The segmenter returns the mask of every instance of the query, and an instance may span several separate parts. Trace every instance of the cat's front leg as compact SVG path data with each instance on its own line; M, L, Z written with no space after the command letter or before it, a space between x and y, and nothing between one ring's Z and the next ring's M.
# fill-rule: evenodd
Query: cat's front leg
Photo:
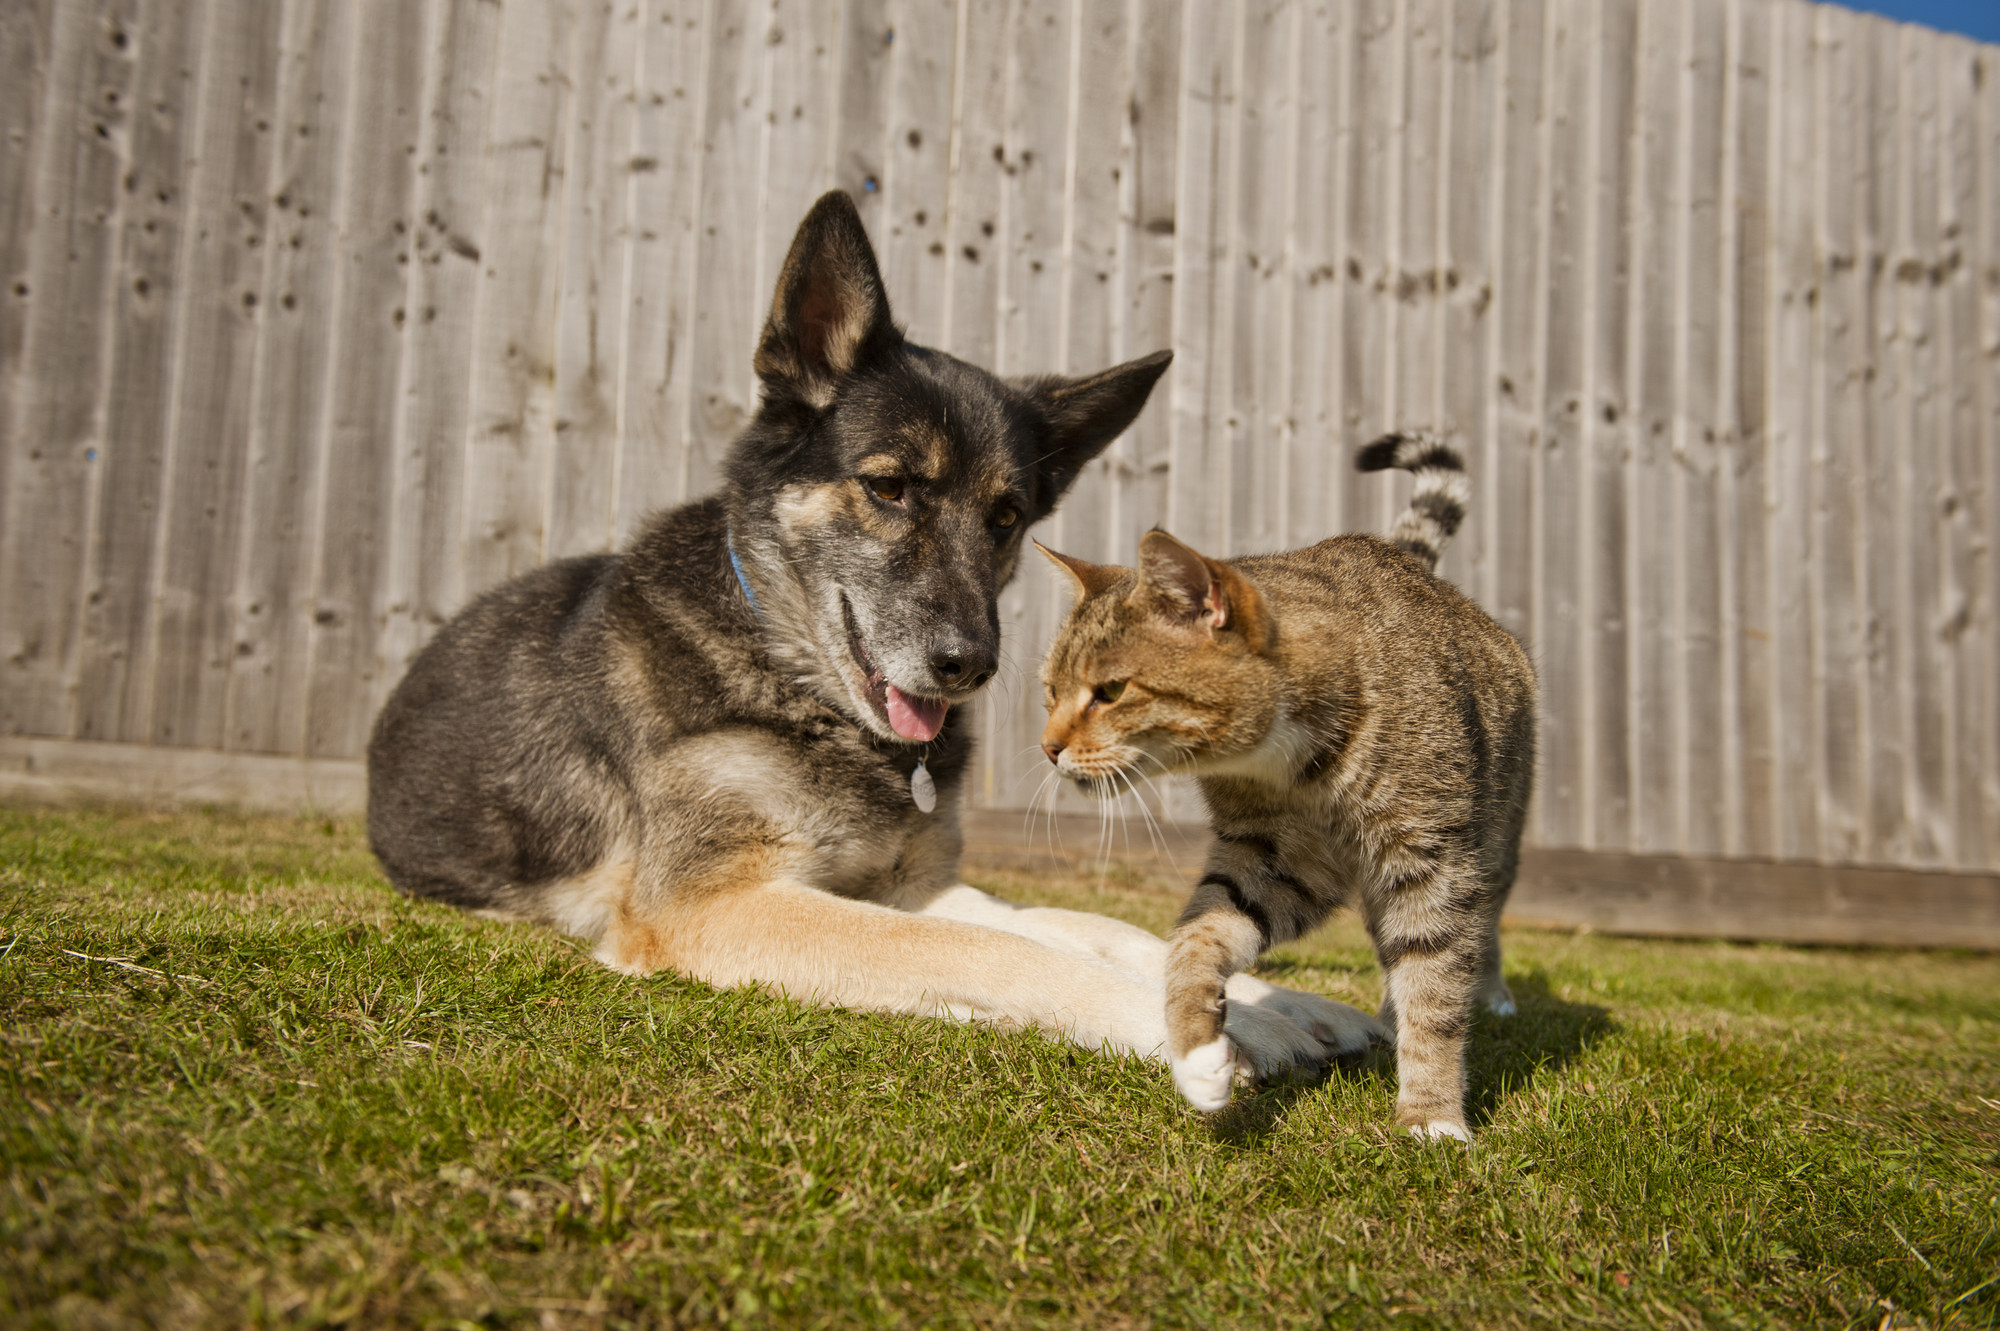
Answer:
M1169 1056L1177 1089L1196 1108L1215 1111L1227 1103L1239 1072L1270 1073L1273 1069L1255 1067L1254 1056L1231 1038L1227 989L1231 977L1250 966L1269 941L1268 926L1247 912L1256 909L1232 877L1222 872L1209 872L1198 885L1170 941L1166 975L1166 1018ZM1239 1014L1235 1034L1248 1046L1265 1034L1263 1018Z

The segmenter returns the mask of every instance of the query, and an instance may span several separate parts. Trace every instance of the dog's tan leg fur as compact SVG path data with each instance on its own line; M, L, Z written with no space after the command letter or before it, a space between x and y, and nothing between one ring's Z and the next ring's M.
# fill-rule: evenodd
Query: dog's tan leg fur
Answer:
M755 984L807 1001L870 1010L942 1016L1037 1027L1087 1046L1158 1056L1166 1037L1160 989L1120 970L1012 934L952 920L931 918L834 895L783 878L763 877L704 892L678 893L667 908L647 910L641 893L619 911L600 940L597 956L610 966L635 975L667 969L720 986Z

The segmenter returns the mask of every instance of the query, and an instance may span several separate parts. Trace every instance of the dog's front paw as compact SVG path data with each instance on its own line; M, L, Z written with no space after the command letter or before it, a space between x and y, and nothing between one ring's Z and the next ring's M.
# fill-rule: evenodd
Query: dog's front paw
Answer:
M1231 1000L1225 1010L1225 1033L1234 1043L1247 1081L1265 1082L1291 1075L1315 1077L1324 1072L1329 1060L1325 1044L1309 1030L1282 1013L1260 1005L1241 1003Z
M1228 996L1231 1009L1250 1007L1281 1016L1311 1035L1321 1046L1320 1061L1342 1061L1357 1058L1373 1044L1392 1044L1394 1036L1387 1027L1375 1017L1349 1005L1314 994L1275 986L1240 973L1229 981Z
M1205 1112L1219 1110L1228 1103L1239 1066L1238 1054L1229 1036L1225 1034L1180 1056L1170 1059L1176 1088L1194 1107Z

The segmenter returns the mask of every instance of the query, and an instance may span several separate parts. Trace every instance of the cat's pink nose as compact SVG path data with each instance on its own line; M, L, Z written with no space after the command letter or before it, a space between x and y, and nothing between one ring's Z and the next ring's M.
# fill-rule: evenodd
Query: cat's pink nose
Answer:
M1056 763L1065 747L1062 743L1046 742L1041 745L1042 750L1052 763Z

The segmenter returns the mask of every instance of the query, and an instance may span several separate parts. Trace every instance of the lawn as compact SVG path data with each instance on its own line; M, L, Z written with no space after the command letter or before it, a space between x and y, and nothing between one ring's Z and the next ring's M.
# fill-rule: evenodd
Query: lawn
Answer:
M238 816L0 811L0 1322L10 1326L660 1326L704 1323L1140 1326L1989 1326L2000 1316L2000 1271L2000 957L1632 940L1519 930L1506 936L1518 1017L1481 1020L1475 1036L1475 1147L1417 1143L1390 1129L1393 1062L1245 1097L1211 1119L1183 1107L1160 1066L1076 1052L1035 1035L814 1009L757 993L611 975L565 938L397 899L350 823ZM1339 923L1269 960L1273 978L1373 1006L1378 974L1356 928ZM994 891L1166 925L1178 904L1171 885L1136 878L1055 880L972 874Z

